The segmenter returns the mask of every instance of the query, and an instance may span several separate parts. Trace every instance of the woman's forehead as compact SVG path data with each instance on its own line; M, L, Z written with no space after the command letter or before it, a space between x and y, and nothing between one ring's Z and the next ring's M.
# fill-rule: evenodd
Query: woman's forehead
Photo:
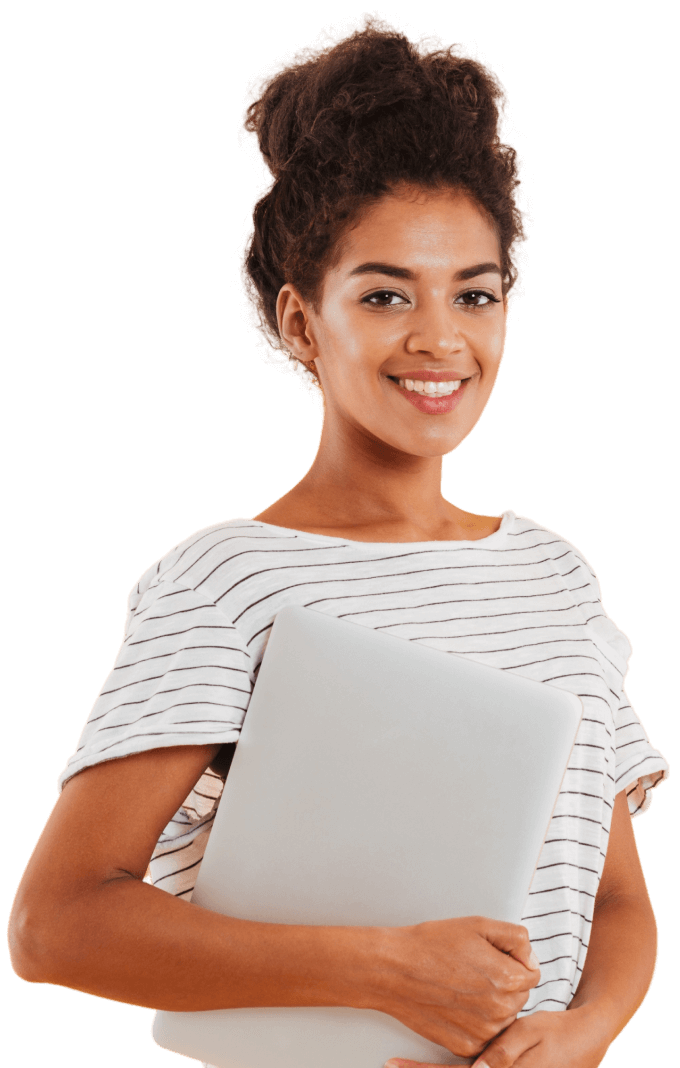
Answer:
M447 265L472 256L475 262L488 261L499 262L500 252L498 237L492 221L470 196L457 190L409 190L385 195L362 211L344 236L334 268L339 273L352 273L364 261L380 261L404 267Z

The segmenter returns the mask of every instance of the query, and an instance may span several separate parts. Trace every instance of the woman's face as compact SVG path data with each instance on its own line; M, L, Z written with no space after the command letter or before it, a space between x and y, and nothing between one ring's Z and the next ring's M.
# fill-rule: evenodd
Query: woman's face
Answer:
M474 427L489 397L500 365L505 335L506 307L502 292L499 242L492 225L470 197L453 190L435 192L407 188L379 199L340 242L340 258L326 274L320 304L315 312L289 283L280 292L278 307L281 332L296 356L305 362L313 360L323 389L327 425L420 457L442 456L456 447ZM461 383L446 396L430 393L436 383Z

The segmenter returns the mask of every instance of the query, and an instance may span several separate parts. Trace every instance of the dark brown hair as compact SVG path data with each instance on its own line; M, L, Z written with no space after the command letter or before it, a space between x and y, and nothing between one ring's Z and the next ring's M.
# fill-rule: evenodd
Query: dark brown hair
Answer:
M318 309L325 272L333 263L343 231L354 222L362 208L403 182L427 188L448 186L466 191L487 212L499 236L504 293L512 287L517 273L511 256L514 242L523 237L521 217L513 196L517 184L515 151L498 139L498 119L504 93L494 76L480 63L456 54L456 46L423 53L403 35L368 17L364 29L319 52L307 52L267 82L261 96L247 108L246 129L257 134L260 149L275 181L254 208L254 232L245 259L246 282L265 333L276 348L284 348L278 332L275 301L283 284L292 282L311 306Z

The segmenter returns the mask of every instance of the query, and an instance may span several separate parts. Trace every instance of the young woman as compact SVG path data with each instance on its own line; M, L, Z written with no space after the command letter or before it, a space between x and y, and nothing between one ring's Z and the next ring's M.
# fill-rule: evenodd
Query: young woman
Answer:
M228 1007L342 1005L382 1010L453 1052L494 1068L593 1068L642 1001L655 960L655 924L635 846L630 815L643 811L668 765L650 743L622 688L631 646L601 607L597 578L574 546L540 524L507 511L501 517L472 515L441 497L441 462L475 427L493 388L503 350L508 295L515 278L512 247L521 234L514 152L497 138L499 86L484 67L449 50L423 54L400 35L369 22L364 30L274 77L247 117L276 180L256 208L246 271L266 332L308 370L323 395L324 423L317 457L302 481L254 519L235 518L192 536L148 569L130 595L126 639L59 783L63 789L17 893L10 931L14 967L28 981L57 983L117 1000L168 1010L205 1010ZM400 928L295 926L241 921L192 905L193 886L272 622L280 607L294 602L572 690L584 701L583 720L520 926L473 916Z

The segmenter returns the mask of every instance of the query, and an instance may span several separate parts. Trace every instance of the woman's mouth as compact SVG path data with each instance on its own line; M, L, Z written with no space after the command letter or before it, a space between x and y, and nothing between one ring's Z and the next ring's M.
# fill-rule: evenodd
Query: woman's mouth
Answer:
M442 414L452 411L459 403L469 379L454 380L450 382L420 382L408 379L399 379L388 376L402 396L420 411L429 414ZM431 391L433 386L437 388L437 392Z

